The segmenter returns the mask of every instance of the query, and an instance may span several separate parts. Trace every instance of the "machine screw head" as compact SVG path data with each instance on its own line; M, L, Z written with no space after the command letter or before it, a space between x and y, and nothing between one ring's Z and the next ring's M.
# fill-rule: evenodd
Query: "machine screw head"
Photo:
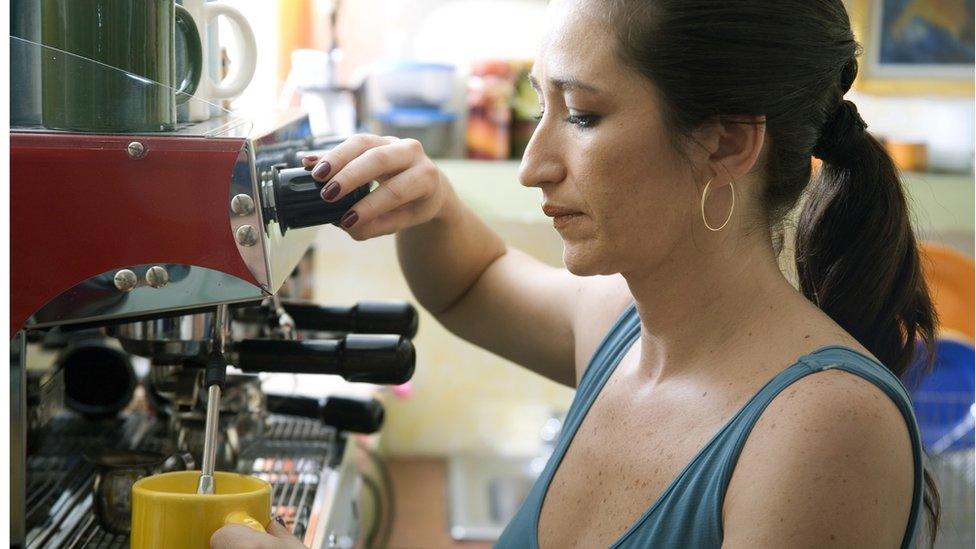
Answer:
M238 216L244 216L249 215L254 212L254 201L248 194L237 194L232 198L231 205L231 209L234 214Z
M145 148L143 144L139 142L135 141L128 144L127 148L127 152L130 157L134 159L141 158L146 153Z
M147 284L154 288L160 288L166 285L169 281L169 276L167 271L164 267L158 266L153 266L147 270L145 277Z
M254 227L250 225L241 225L236 232L236 239L238 243L243 246L252 246L258 242L258 234Z
M114 284L120 291L128 292L135 288L138 282L138 278L132 270L126 269L122 269L117 272L114 277Z

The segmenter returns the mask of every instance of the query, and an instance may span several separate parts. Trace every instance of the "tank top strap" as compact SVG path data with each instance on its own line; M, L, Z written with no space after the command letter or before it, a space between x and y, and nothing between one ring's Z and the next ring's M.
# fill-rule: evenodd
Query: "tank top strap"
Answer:
M915 470L912 509L902 548L912 547L924 491L921 440L909 393L893 373L875 360L852 349L842 346L828 346L801 357L795 363L770 380L726 425L726 429L717 436L715 449L725 455L713 462L722 469L719 478L723 480L719 489L723 497L742 450L752 430L767 407L776 397L792 384L809 375L828 370L837 369L857 376L875 385L895 403L901 413L911 435Z
M640 334L640 319L636 309L636 303L632 303L617 319L598 345L585 370L578 386L578 394L594 390L599 391L602 386L601 380L613 370Z
M551 456L517 512L509 522L494 546L500 549L515 547L537 549L537 527L543 501L549 484L576 431L606 380L632 344L640 336L640 320L636 310L636 304L631 304L615 321L594 352L580 380L572 402L568 410Z

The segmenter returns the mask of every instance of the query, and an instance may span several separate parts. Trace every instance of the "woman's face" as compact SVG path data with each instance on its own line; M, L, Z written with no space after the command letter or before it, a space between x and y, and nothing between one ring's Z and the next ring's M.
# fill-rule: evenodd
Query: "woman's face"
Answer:
M579 275L609 274L647 269L674 259L673 250L692 235L690 223L698 213L698 185L669 146L654 94L647 79L623 66L614 55L616 41L608 20L599 13L599 2L564 0L549 4L549 25L536 58L532 74L544 113L522 160L519 177L523 185L541 188L547 215L572 212L576 215L555 218L554 223L564 242L564 262L570 271Z

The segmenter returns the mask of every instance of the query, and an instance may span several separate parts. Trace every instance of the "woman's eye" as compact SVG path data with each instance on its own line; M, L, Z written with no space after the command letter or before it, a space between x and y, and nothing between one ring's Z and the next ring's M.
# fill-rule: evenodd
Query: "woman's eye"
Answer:
M599 117L595 115L585 114L570 114L566 119L566 121L580 128L590 128L596 125L599 119Z
M590 128L596 125L599 120L599 116L590 114L570 114L565 119L565 121L580 128ZM541 121L545 113L543 109L540 108L540 112L537 116L533 117L536 121Z

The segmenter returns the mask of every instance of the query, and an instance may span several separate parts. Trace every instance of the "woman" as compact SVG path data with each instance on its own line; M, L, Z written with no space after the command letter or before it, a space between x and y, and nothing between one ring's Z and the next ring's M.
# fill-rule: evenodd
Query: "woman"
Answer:
M455 334L554 380L579 387L551 462L498 542L498 547L908 547L921 529L923 502L935 519L938 496L925 489L918 432L907 395L897 379L912 361L916 339L931 343L934 317L896 169L845 96L856 75L858 50L842 0L652 0L564 0L550 2L550 24L532 72L544 113L522 161L521 184L541 189L546 213L563 239L565 269L551 268L506 245L459 200L416 141L357 135L322 157L306 159L328 202L377 177L383 184L348 213L342 225L357 241L395 232L401 267L417 300ZM795 235L797 291L777 265L785 217L807 190ZM271 548L271 537L228 527L214 535L215 547L240 547L245 538ZM811 180L811 155L823 159L823 169Z

